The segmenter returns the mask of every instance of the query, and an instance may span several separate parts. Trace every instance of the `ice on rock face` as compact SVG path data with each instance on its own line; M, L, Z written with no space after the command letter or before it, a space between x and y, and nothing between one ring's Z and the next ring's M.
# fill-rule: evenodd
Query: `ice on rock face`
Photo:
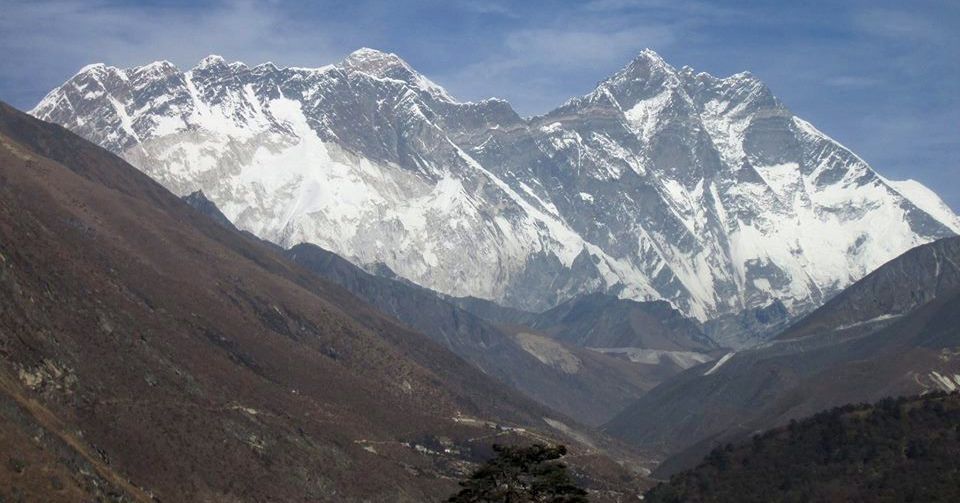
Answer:
M383 52L368 48L360 48L349 55L339 64L347 71L361 72L377 78L391 78L399 80L446 101L454 101L452 97L441 87L417 72L396 54Z
M226 65L226 62L223 57L219 55L215 55L211 54L204 58L200 61L197 67L199 69L204 69L213 68Z
M311 241L360 264L382 263L410 280L448 294L477 296L529 309L544 309L578 294L602 290L636 300L663 299L700 320L768 305L778 298L794 315L816 306L833 293L910 247L960 231L960 219L933 193L918 183L886 181L853 153L789 112L760 80L746 72L725 78L673 67L649 49L584 97L575 98L544 116L521 119L503 99L461 104L394 54L362 48L336 64L318 68L282 68L270 63L251 67L210 55L186 73L164 60L130 70L92 64L46 96L31 114L64 126L117 153L179 195L201 190L239 227L285 246Z

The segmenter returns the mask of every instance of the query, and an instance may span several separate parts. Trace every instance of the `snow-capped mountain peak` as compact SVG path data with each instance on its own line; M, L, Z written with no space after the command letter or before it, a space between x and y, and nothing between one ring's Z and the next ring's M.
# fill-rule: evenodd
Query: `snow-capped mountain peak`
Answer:
M415 73L413 69L407 63L394 53L389 53L369 48L361 48L351 53L341 61L341 66L350 70L361 71L379 77L389 77L389 73L394 71L401 70L408 73Z
M723 78L672 66L648 49L592 91L542 116L523 119L503 99L461 104L394 54L362 48L336 64L318 68L253 67L209 57L185 73L165 61L123 71L103 65L89 67L49 94L31 113L63 125L121 155L181 196L201 189L239 227L288 247L307 240L362 264L383 263L402 276L448 294L478 296L530 309L544 309L579 293L603 291L634 299L666 299L689 315L705 320L780 301L793 313L803 312L909 247L958 232L960 221L932 192L914 182L891 182L877 175L863 160L789 111L759 79L746 72Z
M402 59L395 54L368 48L360 48L349 55L338 65L348 72L361 72L375 77L395 79L406 83L418 89L429 93L435 97L448 101L455 101L444 89L416 71Z
M196 69L206 70L206 69L222 67L228 65L223 57L219 55L212 54L202 58L196 67Z

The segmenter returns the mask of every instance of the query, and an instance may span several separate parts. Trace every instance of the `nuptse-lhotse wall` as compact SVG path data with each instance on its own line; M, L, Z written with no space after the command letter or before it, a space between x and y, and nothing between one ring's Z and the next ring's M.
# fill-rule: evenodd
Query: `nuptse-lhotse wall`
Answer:
M793 114L754 76L744 73L721 79L686 68L675 69L649 49L589 93L542 116L522 119L504 100L460 103L395 55L362 48L337 64L319 68L281 68L269 63L252 67L211 56L185 73L166 61L128 69L91 64L51 93L30 113L65 126L120 155L180 196L201 189L238 227L285 246L310 241L361 264L384 263L403 277L446 294L487 298L536 311L583 292L606 291L631 299L667 299L688 315L704 320L781 300L792 313L802 312L914 245L960 232L960 220L936 195L915 181L895 182L881 177L857 156Z

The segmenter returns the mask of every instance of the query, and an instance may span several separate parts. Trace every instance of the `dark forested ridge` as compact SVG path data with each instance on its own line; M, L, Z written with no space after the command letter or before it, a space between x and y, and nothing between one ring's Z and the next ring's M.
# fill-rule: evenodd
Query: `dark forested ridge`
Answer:
M728 445L714 449L697 468L676 475L647 493L645 499L652 502L737 501L884 501L909 502L960 501L960 471L956 462L960 457L960 394L936 393L918 397L883 400L873 405L851 405L840 407L762 434L738 446Z

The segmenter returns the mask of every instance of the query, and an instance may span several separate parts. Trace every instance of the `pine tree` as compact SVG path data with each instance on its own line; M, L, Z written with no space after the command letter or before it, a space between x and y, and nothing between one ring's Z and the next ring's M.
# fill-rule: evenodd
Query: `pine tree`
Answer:
M566 454L566 448L562 445L551 447L540 444L535 444L526 447L492 446L497 455L475 471L468 480L461 482L462 490L447 500L451 503L587 503L586 491L576 486L569 474L565 465L557 460Z

